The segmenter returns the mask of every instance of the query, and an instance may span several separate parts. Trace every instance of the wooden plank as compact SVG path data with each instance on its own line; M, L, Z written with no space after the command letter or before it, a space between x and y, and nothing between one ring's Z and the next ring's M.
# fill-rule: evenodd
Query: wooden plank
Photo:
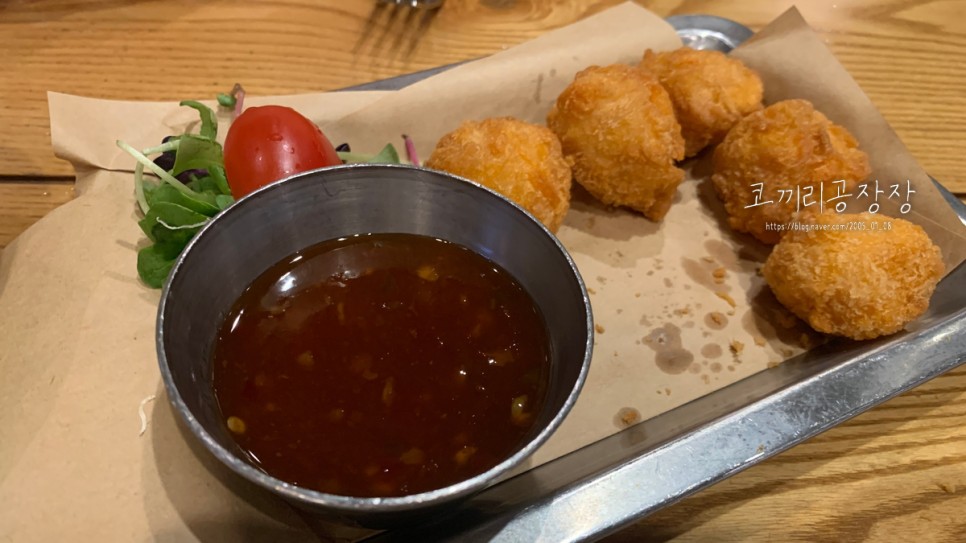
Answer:
M494 53L622 1L618 0L531 1L493 0L448 0L440 11L430 15L378 7L376 3L333 0L252 1L242 9L227 0L200 3L186 1L110 2L110 11L98 3L79 3L68 0L5 3L0 10L0 72L18 76L0 78L0 156L0 175L70 175L70 165L51 156L45 91L50 90L117 99L164 100L211 97L239 81L256 95L323 91ZM958 158L966 154L966 70L957 53L966 45L966 22L952 2L890 0L885 2L799 2L799 8L885 115L927 171L957 191L966 191L966 164ZM655 0L640 2L660 14L707 13L728 17L758 29L791 5L792 1ZM220 37L217 42L196 39L199 28Z
M45 181L25 179L10 179L0 181L0 248L5 247L18 235L55 208L74 198L74 183L72 179L49 180Z

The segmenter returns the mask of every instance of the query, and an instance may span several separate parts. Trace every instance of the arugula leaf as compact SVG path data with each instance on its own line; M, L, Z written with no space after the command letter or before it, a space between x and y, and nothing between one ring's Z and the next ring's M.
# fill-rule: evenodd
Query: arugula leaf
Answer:
M399 164L400 162L398 152L392 144L387 144L384 148L371 159L367 162L372 163L378 163Z
M166 185L163 183L157 183L144 179L142 182L142 186L143 194L147 201L150 201L154 192L161 186Z
M213 194L217 195L222 193L212 177L207 175L196 178L187 184L187 186L196 192L202 193Z
M196 193L164 169L159 166L145 156L145 154L135 149L121 140L117 140L116 143L121 149L127 152L138 161L138 163L149 170L160 178L164 182L173 186L190 197L198 197ZM137 176L135 182L137 185Z
M218 188L218 192L225 195L231 195L232 193L227 178L224 167L223 162L218 165L213 165L207 169L210 177L214 180Z
M145 218L139 221L139 225L154 244L139 251L137 268L139 276L149 286L153 288L161 287L175 261L190 241L208 221L208 217L185 207L166 201L159 201L152 206ZM165 185L157 189L154 194L163 190L176 190Z
M201 123L200 136L206 139L215 140L217 136L217 122L215 112L207 106L197 101L191 100L180 101L179 105L193 108L199 112L201 119Z
M170 227L161 218L152 230L157 241L154 245L159 253L167 257L174 259L178 257L191 240L206 223L204 222L195 224L176 227Z
M151 241L157 242L165 238L167 231L186 227L201 226L210 219L204 215L180 205L174 203L162 201L152 206L148 213L137 223Z
M157 246L153 245L144 248L138 251L137 264L137 270L140 277L145 284L152 288L161 288L175 262L176 257L169 257L162 253Z
M215 141L191 134L186 134L181 137L174 165L170 173L175 176L187 170L198 169L210 170L217 167L221 167L224 163L222 147Z
M402 164L398 152L392 144L387 144L380 152L374 155L346 151L337 153L340 158L347 163L367 163L390 164Z
M164 203L171 203L209 217L214 217L222 208L217 203L217 195L210 194L203 192L199 192L198 198L192 198L179 191L170 185L165 184L146 193L146 198L149 206L149 210L146 216L150 215L155 206Z
M230 206L235 202L234 198L230 195L219 194L215 196L215 202L218 207L222 210L226 209Z

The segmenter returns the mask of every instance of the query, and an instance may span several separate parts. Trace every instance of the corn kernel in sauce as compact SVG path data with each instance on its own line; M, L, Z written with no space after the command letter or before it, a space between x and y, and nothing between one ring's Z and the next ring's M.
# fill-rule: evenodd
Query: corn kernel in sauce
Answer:
M229 433L257 467L280 479L309 489L349 496L399 496L439 489L486 471L516 451L530 434L544 401L550 368L549 340L543 319L530 297L506 271L473 252L452 243L410 234L369 234L325 242L301 251L268 269L241 295L221 328L214 350L214 389Z

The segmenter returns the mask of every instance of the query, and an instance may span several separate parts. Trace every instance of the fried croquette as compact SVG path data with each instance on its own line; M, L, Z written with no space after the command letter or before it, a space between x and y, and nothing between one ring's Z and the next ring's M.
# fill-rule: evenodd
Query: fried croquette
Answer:
M894 333L925 312L936 285L943 275L944 267L940 251L921 227L905 220L866 213L858 214L825 213L809 216L802 229L788 232L776 246L763 267L762 274L778 300L788 309L818 331L859 340L873 338Z
M642 213L651 220L660 221L670 209L676 190L685 173L673 164L684 157L684 142L667 92L653 76L637 68L624 65L613 65L605 67L592 66L578 73L573 81L561 94L548 115L547 124L560 139L565 156L573 160L574 179L596 198L609 205L626 206Z
M572 174L569 162L565 161L558 138L547 128L507 117L465 122L456 129L441 138L425 165L430 168L446 171L477 182L506 196L529 211L551 231L556 232L569 209Z
M804 100L786 100L749 115L735 125L714 152L712 183L729 216L728 223L734 230L750 233L763 242L773 244L779 241L781 233L771 225L787 223L795 212L819 210L819 198L828 201L840 194L851 194L856 185L870 175L868 155L858 148L858 143L846 129L833 123Z
M763 95L763 84L758 75L739 60L713 50L699 50L683 47L673 51L657 53L647 49L639 67L653 73L668 92L685 142L685 157L693 156L710 144L718 143L733 125L745 116L760 109Z

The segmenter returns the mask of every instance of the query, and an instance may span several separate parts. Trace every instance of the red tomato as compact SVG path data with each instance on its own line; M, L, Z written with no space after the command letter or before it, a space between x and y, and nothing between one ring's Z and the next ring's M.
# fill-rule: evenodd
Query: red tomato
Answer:
M342 163L332 145L315 124L289 107L271 105L249 108L236 118L229 128L224 145L224 157L226 174L233 196L238 199L261 187L299 172Z

